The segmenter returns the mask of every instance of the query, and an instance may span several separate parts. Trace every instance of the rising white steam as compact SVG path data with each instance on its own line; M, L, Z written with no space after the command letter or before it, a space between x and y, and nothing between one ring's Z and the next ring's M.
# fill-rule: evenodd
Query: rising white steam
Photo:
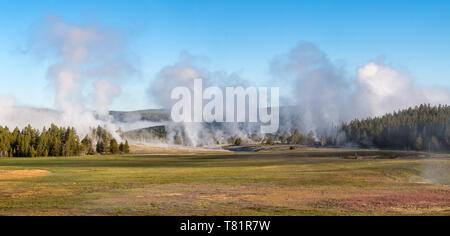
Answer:
M287 53L276 57L272 62L271 66L271 70L274 77L280 84L284 92L286 105L293 106L294 114L284 123L289 126L286 129L301 128L304 133L312 130L318 133L327 132L330 127L338 125L340 121L352 118L351 109L351 84L345 73L344 69L331 62L326 55L311 43L303 42Z
M193 90L194 82L195 79L202 79L203 84L203 88L213 86L224 88L227 86L244 86L246 83L237 73L228 73L221 71L211 71L203 67L198 65L198 58L183 52L180 57L179 61L172 65L164 67L157 75L155 79L150 85L148 91L152 100L163 108L170 110L171 106L176 102L169 97L173 88L182 86ZM186 139L182 143L186 145L196 146L207 145L213 145L219 143L226 143L228 137L240 137L247 139L247 132L242 128L238 128L239 124L237 123L216 124L212 125L201 122L197 123L191 123L167 124L167 133L169 143L177 143L175 139L182 136Z
M102 79L103 80L99 80L94 83L95 90L94 95L95 96L96 108L98 114L101 119L110 119L108 106L110 105L113 99L120 95L120 88L119 88L110 82L110 81Z
M348 75L342 67L333 62L313 44L308 42L302 42L285 54L277 56L272 62L271 69L273 76L285 92L285 104L295 107L296 112L288 114L281 118L286 127L281 127L288 130L294 127L301 127L303 131L312 130L319 134L323 134L329 131L331 127L338 125L342 122L357 118L363 118L369 116L378 116L398 110L425 103L436 104L450 104L450 90L446 88L436 88L418 85L411 77L396 70L386 65L374 62L369 62L358 69L356 76Z
M51 17L44 20L44 24L42 24L41 35L38 34L39 52L44 55L56 58L56 62L50 67L48 75L51 81L54 81L56 88L56 104L63 113L63 122L68 125L74 126L78 128L83 132L96 125L101 125L105 126L114 134L116 128L106 119L108 114L108 106L114 98L120 95L120 89L109 80L119 79L130 71L131 66L127 63L123 63L123 45L121 41L121 35L114 31L98 25L79 25L69 24L56 17ZM90 96L86 97L82 92L82 87L89 82L94 83L95 96ZM87 110L86 104L93 104L96 109L97 115Z
M369 62L358 69L356 74L350 74L340 65L331 61L326 54L317 48L314 44L307 42L301 42L295 48L284 54L276 56L271 63L270 67L273 78L271 86L277 86L281 87L282 100L284 108L280 112L280 133L291 132L295 128L300 128L302 132L314 131L319 136L328 135L332 132L336 132L341 123L356 118L364 118L370 116L376 116L424 103L437 104L450 104L450 93L448 88L436 88L418 85L409 75L402 73L391 67L378 62ZM169 96L171 89L180 86L192 88L194 79L199 78L203 79L205 86L215 86L222 87L249 84L236 75L223 72L212 72L205 68L196 65L195 58L184 55L179 62L163 68L149 88L150 95L160 106L169 109L174 102ZM248 133L255 133L250 125L245 126L235 123L216 125L212 127L215 132L206 132L212 128L202 123L196 124L186 124L179 126L168 126L173 135L183 133L188 139L188 144L194 145L207 144L212 139L221 142L231 136L240 137L246 139Z
M105 127L118 138L116 133L117 127L112 123L108 113L108 107L114 99L120 95L120 89L116 83L127 76L132 76L136 71L132 65L127 62L125 51L125 39L120 32L98 24L92 24L78 25L65 22L59 17L51 16L44 19L34 26L32 35L30 39L30 53L51 64L46 75L55 91L55 104L57 111L23 107L17 107L12 99L2 99L1 106L8 112L3 112L0 116L0 121L11 126L23 126L30 124L37 128L47 127L52 123L62 126L74 126L81 134L87 134L90 128L100 125Z
M171 91L177 87L186 87L192 90L194 84L194 80L201 78L205 87L209 86L211 81L211 73L206 69L196 65L196 58L188 54L182 53L179 61L172 65L166 66L160 70L155 79L151 85L148 90L151 98L159 105L164 108L170 109L175 102L175 101L170 98Z
M134 75L137 71L129 61L125 48L126 42L124 35L107 27L96 24L77 25L68 23L57 17L47 17L36 26L30 41L30 52L52 65L48 69L47 75L55 92L55 105L58 111L17 106L13 97L0 96L0 123L10 127L31 125L37 128L47 127L52 123L62 126L74 126L82 133L88 133L90 128L100 125L106 127L113 133L120 127L134 129L161 124L144 121L139 117L131 121L114 121L109 114L109 105L122 93L119 85L123 79ZM423 103L440 104L450 104L450 92L448 88L436 88L418 85L410 76L382 63L369 62L358 69L352 76L343 67L332 61L312 43L301 42L292 50L273 59L270 67L274 80L271 86L279 86L283 98L281 106L287 108L280 111L280 133L289 132L298 127L304 132L314 131L319 135L326 134L343 121L358 118L383 114ZM198 65L196 58L184 53L179 61L161 69L149 87L148 92L153 100L163 108L170 109L175 101L170 99L170 94L173 88L180 86L192 88L194 79L203 78L203 87L215 86L223 88L227 86L238 86L249 87L248 83L237 74L220 71L211 71L204 67ZM195 146L226 142L228 137L240 137L246 141L249 133L256 133L258 125L244 125L236 123L214 124L197 123L176 125L167 120L160 123L168 127L168 141L175 143L176 138L185 137L184 144Z

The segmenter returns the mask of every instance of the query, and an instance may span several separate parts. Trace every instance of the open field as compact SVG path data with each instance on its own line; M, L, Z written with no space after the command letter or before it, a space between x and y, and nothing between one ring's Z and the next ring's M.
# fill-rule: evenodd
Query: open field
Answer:
M450 155L437 155L432 158L423 158L423 154L414 155L410 153L382 151L359 151L354 159L354 151L323 150L306 150L247 153L187 153L178 152L164 155L153 155L135 154L123 156L93 156L87 157L20 159L0 159L0 215L450 215Z

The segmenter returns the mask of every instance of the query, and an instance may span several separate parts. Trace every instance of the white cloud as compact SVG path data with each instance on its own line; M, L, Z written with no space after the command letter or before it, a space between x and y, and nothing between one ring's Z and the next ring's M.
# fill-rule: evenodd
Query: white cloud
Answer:
M357 80L357 89L355 101L358 109L361 115L379 116L387 113L425 103L435 104L450 104L450 93L448 88L436 88L418 85L410 76L403 74L389 66L378 64L374 62L369 62L358 69Z

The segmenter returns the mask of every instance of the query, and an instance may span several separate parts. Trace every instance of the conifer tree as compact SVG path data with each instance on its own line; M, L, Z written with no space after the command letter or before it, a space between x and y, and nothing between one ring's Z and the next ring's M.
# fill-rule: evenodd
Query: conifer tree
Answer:
M130 149L129 144L127 139L126 141L123 148L123 152L127 154L130 153Z
M447 152L450 151L450 107L446 105L432 106L428 104L423 104L415 107L399 111L379 117L371 117L361 120L354 120L343 124L341 128L349 142L355 143L364 146L370 145L375 147L382 148L402 149L411 150L443 151Z
M110 153L112 154L116 154L120 153L120 151L118 143L116 140L117 139L112 139L110 142Z

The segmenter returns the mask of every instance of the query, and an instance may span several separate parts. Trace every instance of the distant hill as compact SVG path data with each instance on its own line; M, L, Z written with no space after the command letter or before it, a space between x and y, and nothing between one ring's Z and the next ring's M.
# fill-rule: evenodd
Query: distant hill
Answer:
M155 124L154 126L137 129L129 130L123 133L124 137L136 140L153 140L157 139L162 140L167 140L169 125L171 123L170 110L160 109L147 109L149 110L128 111L130 112L118 111L110 111L110 115L112 115L115 121L118 122L128 123L140 121L161 122L165 122L165 125ZM236 125L228 123L220 123L215 122L211 123L203 123L202 126L204 133L212 134L216 131L221 130L223 134L222 137L233 137L239 134L234 132L240 132L252 135L258 134L260 125L259 123L240 123ZM280 107L280 132L288 132L293 127L297 127L299 120L300 122L299 112L296 107ZM186 137L183 129L178 128L175 135L184 140ZM172 129L177 126L174 123Z
M124 122L147 121L157 122L166 121L171 121L171 111L166 109L146 109L148 110L126 111L110 111L109 114L113 116L114 120L120 122ZM295 120L299 117L294 117L298 115L298 107L281 107L280 112L281 124L290 120Z
M147 109L149 110L128 111L129 112L119 111L110 111L110 115L112 115L115 121L122 122L127 123L125 122L146 121L157 122L166 121L170 121L171 119L169 110L159 109Z
M153 126L155 127L151 127L139 129L128 131L123 133L124 137L135 140L152 140L156 139L165 140L167 139L167 135L166 128L165 126Z

